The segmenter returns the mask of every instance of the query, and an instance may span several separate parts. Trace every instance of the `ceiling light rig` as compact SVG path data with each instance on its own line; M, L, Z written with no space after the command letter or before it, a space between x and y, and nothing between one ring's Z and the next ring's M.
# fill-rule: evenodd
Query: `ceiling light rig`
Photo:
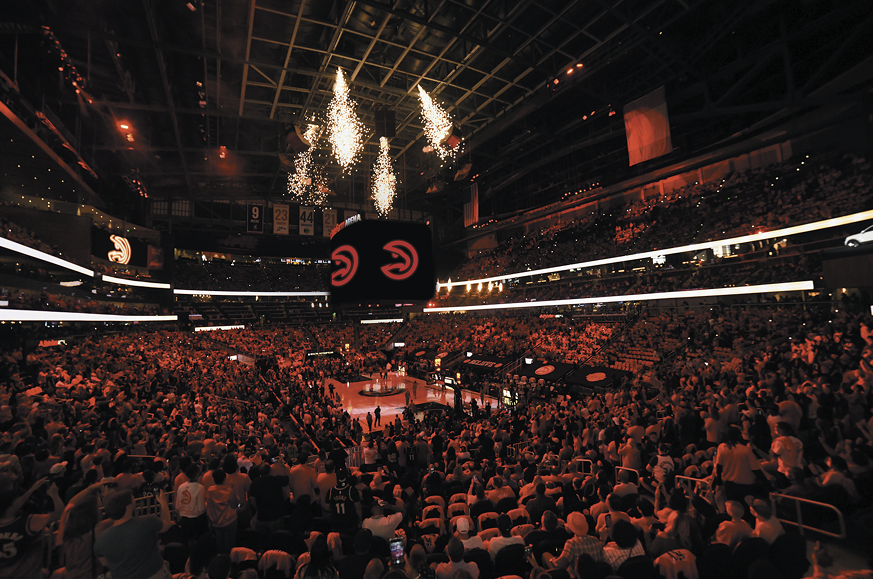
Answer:
M380 216L385 216L391 211L396 194L396 187L397 179L393 169L391 158L389 152L389 144L386 137L380 137L380 151L373 168L372 189L372 196L376 208Z
M326 185L327 180L323 167L315 162L312 155L323 130L322 126L314 124L309 124L304 135L305 141L311 145L305 150L297 154L294 160L295 171L288 174L287 192L297 201L311 205L323 205L327 202L328 189Z
M365 129L355 110L355 102L349 98L349 88L342 71L339 67L334 88L334 95L329 105L327 113L327 137L330 142L337 161L345 173L356 162L363 148L363 141Z
M422 150L426 152L434 151L443 159L455 155L460 140L453 140L454 146L447 142L452 135L453 123L449 114L433 100L420 84L418 87L424 125L424 131L429 145Z

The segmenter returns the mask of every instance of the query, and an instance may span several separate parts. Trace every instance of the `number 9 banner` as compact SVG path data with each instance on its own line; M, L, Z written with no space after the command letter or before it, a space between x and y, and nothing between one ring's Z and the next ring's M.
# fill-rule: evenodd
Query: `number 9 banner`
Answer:
M427 225L377 220L369 221L365 220L345 226L331 238L331 301L336 305L359 303L366 301L425 302L433 297L436 283L431 233Z
M247 232L264 233L264 204L262 203L249 202L247 205Z

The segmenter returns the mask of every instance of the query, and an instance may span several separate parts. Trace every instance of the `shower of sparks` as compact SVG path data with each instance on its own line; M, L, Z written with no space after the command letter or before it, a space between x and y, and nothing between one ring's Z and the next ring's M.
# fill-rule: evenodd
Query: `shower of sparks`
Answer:
M363 148L364 127L355 111L355 102L349 98L349 88L341 69L337 69L337 78L334 89L334 95L329 105L327 113L328 117L327 136L332 146L333 154L345 172L357 159Z
M456 150L447 146L445 142L451 134L452 126L452 120L448 113L444 110L435 102L431 98L425 90L420 85L418 86L422 112L422 116L424 124L424 131L429 144L442 160L454 154Z
M308 149L298 154L294 160L295 172L288 175L287 189L289 194L297 201L311 205L322 205L326 203L327 197L326 179L324 173L323 168L314 161L313 154L323 127L313 124L309 124L303 137L312 145Z
M380 137L380 151L373 168L372 184L372 196L376 209L381 216L385 216L392 208L396 193L396 176L393 170L391 159L389 153L389 147L388 140L384 137Z

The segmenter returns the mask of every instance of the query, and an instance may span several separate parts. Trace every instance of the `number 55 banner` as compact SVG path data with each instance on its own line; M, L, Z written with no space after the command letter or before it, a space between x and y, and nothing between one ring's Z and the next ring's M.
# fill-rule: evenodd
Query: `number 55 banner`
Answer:
M286 204L273 204L273 234L288 235L289 233L289 206Z
M303 235L314 236L314 208L308 207L300 206L299 211L299 234Z

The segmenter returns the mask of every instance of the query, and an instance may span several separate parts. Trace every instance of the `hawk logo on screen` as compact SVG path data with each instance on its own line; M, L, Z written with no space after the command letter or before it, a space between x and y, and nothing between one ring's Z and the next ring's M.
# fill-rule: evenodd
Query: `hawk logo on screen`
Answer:
M400 240L395 240L386 244L383 249L391 252L394 259L401 259L397 262L391 263L381 267L381 271L389 278L395 280L404 280L410 277L414 274L418 267L419 258L416 250L410 243Z
M333 287L340 287L351 281L358 269L359 259L357 251L351 245L342 245L334 250L331 256L332 260L336 262L339 268L331 274L332 282Z
M108 257L109 261L122 264L128 264L131 257L131 247L129 241L125 238L115 235L110 235L110 240L113 244L116 250L108 251Z

